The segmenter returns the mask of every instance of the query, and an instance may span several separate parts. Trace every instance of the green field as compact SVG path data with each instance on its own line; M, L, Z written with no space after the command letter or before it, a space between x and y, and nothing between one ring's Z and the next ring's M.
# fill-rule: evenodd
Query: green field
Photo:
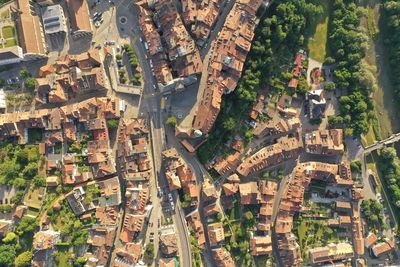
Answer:
M4 45L5 48L10 47L12 47L18 45L17 40L15 39L7 39Z
M12 26L4 26L2 29L3 38L7 39L10 38L14 38L15 36L15 28Z
M327 54L327 39L328 25L330 9L330 0L321 0L320 3L323 7L324 12L318 22L315 26L315 30L308 42L309 56L314 59L320 62L323 62Z

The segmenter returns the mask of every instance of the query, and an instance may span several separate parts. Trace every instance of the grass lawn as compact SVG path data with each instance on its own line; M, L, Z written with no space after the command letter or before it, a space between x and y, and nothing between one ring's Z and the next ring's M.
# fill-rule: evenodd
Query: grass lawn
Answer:
M13 39L6 39L6 41L4 45L5 48L10 47L16 46L18 43L16 39L12 38Z
M4 26L2 29L3 38L7 39L10 38L14 38L15 36L15 28L12 26Z
M31 207L34 209L40 210L45 196L45 192L46 192L44 187L34 188L32 184L29 188L29 190L25 196L23 201L25 206Z
M373 94L373 103L378 121L375 126L375 129L370 129L370 130L365 138L366 143L370 143L374 134L378 140L380 134L383 139L400 130L400 123L398 114L399 108L393 100L394 98L394 89L390 79L389 59L386 53L384 41L384 35L379 30L378 24L380 16L380 5L379 1L367 0L363 1L364 14L361 18L361 26L367 34L368 38L368 44L365 58L363 59L363 63L369 71L373 74L376 79L376 89Z
M361 143L364 145L362 146L366 146L374 144L376 142L375 133L374 133L372 125L370 123L369 130L366 135L361 135Z
M1 20L2 18L3 20L9 18L10 16L10 12L8 8L6 11L2 12L0 16L1 16Z
M323 62L326 56L327 52L327 39L328 25L330 9L330 0L322 0L318 2L323 6L324 12L319 20L315 26L315 30L308 42L309 56L314 59L318 61Z

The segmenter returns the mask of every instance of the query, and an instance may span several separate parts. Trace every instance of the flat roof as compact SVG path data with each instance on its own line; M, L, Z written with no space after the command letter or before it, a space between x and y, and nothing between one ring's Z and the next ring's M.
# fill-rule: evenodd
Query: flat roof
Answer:
M59 32L66 31L65 26L64 13L62 8L61 5L50 5L52 6L47 6L42 8L42 18L43 24L45 31L46 34L50 34Z

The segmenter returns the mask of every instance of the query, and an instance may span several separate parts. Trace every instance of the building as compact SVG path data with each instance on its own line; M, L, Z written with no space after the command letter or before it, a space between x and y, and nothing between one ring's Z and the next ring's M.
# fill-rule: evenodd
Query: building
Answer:
M51 35L59 33L65 33L66 31L66 22L62 6L60 5L49 5L51 6L46 6L42 8L42 18L44 30L46 35Z
M321 88L317 90L313 90L306 93L306 101L308 101L308 110L309 118L312 119L320 119L325 117L325 113L327 104L324 94L324 92Z
M72 38L92 37L92 27L90 19L88 6L86 0L66 0L69 11L69 20L71 27Z
M242 205L246 205L257 204L260 202L261 198L260 192L259 191L257 182L250 182L246 183L243 183L239 184L240 201Z
M272 254L272 245L271 236L255 236L250 239L250 251L251 255L256 256L264 255L268 255Z
M160 244L160 249L164 256L170 257L176 255L178 251L177 237L175 232L170 233L164 234L163 233L159 236Z
M36 233L35 234L33 240L33 249L36 250L45 250L53 248L53 247L56 243L61 241L61 237L60 233L52 230L47 230L45 231L40 231Z
M220 224L219 222L217 223L209 224L208 227L208 236L211 248L217 246L219 242L221 242L225 239L223 226L221 222Z
M2 48L0 50L0 65L14 64L17 63L21 62L24 58L24 56L23 49L19 46L12 46L14 47Z
M235 267L235 264L230 253L225 249L221 247L222 248L217 248L212 250L212 254L216 263L217 267Z
M251 1L237 1L229 13L221 30L213 43L212 52L207 68L209 73L206 86L204 90L197 108L197 112L193 119L192 128L192 133L208 134L213 126L220 111L222 95L234 91L242 72L247 55L250 50L255 28L257 24L256 17L256 13L262 2L261 0L253 0Z
M47 51L45 43L44 36L40 19L34 5L31 5L29 0L16 0L19 15L16 21L17 26L19 35L19 43L24 53L24 60L31 60L43 58L47 57Z
M365 239L365 247L368 248L372 247L377 241L378 239L376 235L373 233L371 231Z
M338 244L331 243L324 247L320 247L314 248L309 250L310 260L313 264L321 263L325 262L329 262L338 260L342 260L354 257L354 253L352 245L347 243L336 243Z
M340 155L344 153L343 134L343 129L331 129L329 130L324 130L314 131L310 133L305 133L305 150L307 153L314 154L333 156L334 155Z
M254 173L262 170L268 167L271 167L280 163L287 160L297 157L300 151L301 143L294 137L290 137L286 136L278 139L276 144L271 145L263 148L258 151L252 155L244 159L237 169L238 173L243 176L247 176Z
M296 238L294 234L290 232L291 233L282 234L278 235L277 240L278 238L278 247L280 256L282 259L284 266L297 267L302 267L303 265L303 261L301 257L301 254L300 247L296 241Z
M393 249L395 245L393 240L391 240L389 241L381 242L377 244L372 247L372 252L374 256L379 257L383 255L385 255L391 252Z
M39 71L39 78L35 79L37 84L35 89L36 95L35 99L37 103L43 104L48 103L56 103L65 102L70 99L77 97L81 93L89 91L93 91L106 90L107 84L104 73L99 52L97 49L93 49L78 55L68 55L60 58L53 64L42 66Z

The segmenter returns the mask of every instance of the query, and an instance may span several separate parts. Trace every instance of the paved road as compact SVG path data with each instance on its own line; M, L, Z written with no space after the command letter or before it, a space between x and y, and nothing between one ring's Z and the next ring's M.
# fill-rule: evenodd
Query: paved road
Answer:
M144 94L151 96L154 92L154 87L157 83L152 73L149 63L145 57L147 52L137 36L142 36L138 22L138 14L137 10L132 2L128 0L123 0L117 4L116 17L118 24L120 16L126 17L127 23L119 26L119 30L124 29L123 31L131 37L132 44L134 47L139 60L142 71L144 83ZM151 97L143 98L140 105L140 114L147 116L151 122L151 139L153 146L153 156L155 172L157 175L157 181L160 188L167 188L167 184L165 176L161 169L162 163L161 152L165 147L163 118L161 114L161 94L155 94ZM181 265L190 267L192 265L191 258L191 250L188 232L186 222L178 199L176 199L175 212L172 217L178 233ZM159 212L159 209L153 211L155 214ZM129 29L127 25L131 27Z

